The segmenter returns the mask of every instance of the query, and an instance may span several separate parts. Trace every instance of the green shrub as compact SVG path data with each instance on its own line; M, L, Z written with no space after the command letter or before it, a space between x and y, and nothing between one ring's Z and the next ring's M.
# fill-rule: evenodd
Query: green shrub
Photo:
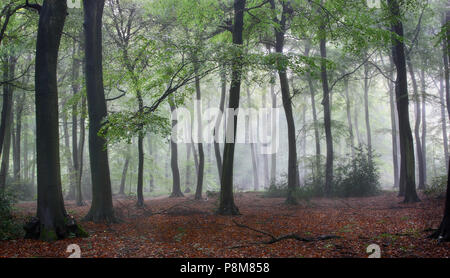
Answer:
M433 177L433 178L430 185L427 189L424 190L424 194L429 197L434 197L438 198L445 197L446 192L447 188L447 179L448 179L447 175L442 175L444 176L439 176Z
M367 148L361 147L355 150L355 158L348 157L341 160L336 169L334 178L333 195L339 197L364 197L375 196L381 192L379 171L373 158L371 164L369 160Z
M7 240L21 237L23 234L22 224L20 222L13 214L13 204L17 201L16 196L10 193L6 192L4 193L0 193L0 240Z

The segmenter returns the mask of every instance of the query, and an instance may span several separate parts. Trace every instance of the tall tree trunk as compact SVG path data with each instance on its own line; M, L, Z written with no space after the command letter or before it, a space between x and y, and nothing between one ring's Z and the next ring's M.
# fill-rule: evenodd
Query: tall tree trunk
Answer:
M104 0L84 0L84 14L85 42L86 82L87 95L89 118L89 153L91 169L92 189L92 207L84 219L88 221L93 221L97 223L106 222L115 222L116 220L113 207L110 174L108 159L108 155L105 138L100 137L98 133L107 114L107 109L103 84L102 57L102 19L104 4Z
M445 92L445 88L443 80L444 76L444 73L441 67L440 89L439 89L441 108L441 115L442 129L442 133L444 145L443 144L444 149L445 161L446 167L448 167L449 159L449 151L448 140L447 125L447 121L446 106L444 92Z
M400 185L400 191L404 191L404 203L410 203L419 201L416 191L415 176L414 149L414 145L411 128L409 120L409 101L408 92L407 71L405 55L405 45L401 40L393 36L393 57L397 72L397 78L395 86L399 123L400 148L401 158ZM392 29L393 33L402 38L404 35L402 22L400 19L400 7L397 0L387 0L387 3L393 17L392 22Z
M74 169L73 164L72 158L70 150L70 137L69 133L67 116L67 112L63 111L62 114L63 125L64 147L64 156L66 160L68 173L69 175L69 182L70 186L69 189L69 193L66 197L65 199L69 200L73 200L75 196L76 178L76 174ZM66 103L66 101L65 100L62 106L64 107Z
M76 183L75 198L77 206L84 206L82 191L82 179L84 163L84 157L85 135L85 121L87 114L87 99L83 94L81 97L81 103L80 126L80 136L78 148L78 162L79 166L78 167Z
M58 52L64 24L67 13L67 5L65 1L53 0L45 0L40 11L36 48L35 91L36 119L37 178L38 184L37 218L28 223L25 228L27 232L26 238L37 238L47 241L51 241L68 237L71 232L80 237L86 235L75 223L73 219L68 218L64 205L61 184L59 146L58 90L57 81L57 72Z
M415 126L414 133L416 144L416 152L418 160L418 164L417 166L419 177L419 189L424 189L424 180L423 163L423 159L422 146L420 134L421 116L421 111L419 91L415 74L410 58L407 55L407 64L413 85L414 99L415 122Z
M214 146L216 161L217 166L219 175L219 180L222 175L222 160L221 156L219 140L218 136L218 132L222 121L224 110L226 91L226 73L224 68L221 73L221 92L220 105L219 110L220 108L221 113L217 119L216 121L214 133L215 138L214 139Z
M349 80L346 78L344 81L344 87L346 106L347 120L349 129L349 133L350 143L352 157L354 160L355 156L355 146L353 128L351 113L351 102L349 94Z
M251 122L255 120L252 116L254 115L249 115L247 118L247 129L249 132L249 140L251 152L252 162L253 175L254 191L258 191L259 189L259 178L258 174L257 157L254 140L255 134L252 133L252 129ZM250 95L250 89L251 88L247 87L247 101L249 109L253 108L252 107Z
M422 67L420 77L421 75L421 98L422 102L421 103L422 109L421 113L422 119L421 118L422 126L422 135L421 139L422 147L421 145L422 151L422 156L423 162L422 160L423 181L424 183L422 188L419 188L423 190L426 188L427 182L427 146L426 142L427 134L426 110L426 86L425 73L423 68Z
M195 200L202 200L203 182L204 176L205 158L203 146L203 135L202 131L203 129L202 122L201 99L201 94L200 79L198 75L198 69L195 70L196 78L195 76L196 98L197 102L196 103L197 118L198 138L198 143L199 165L197 175L197 183L195 196Z
M11 125L12 118L11 113L13 106L13 102L12 87L7 84L3 85L3 99L1 116L0 133L0 156L2 155L3 147L5 138L7 133L6 131L7 127ZM16 58L12 57L7 57L6 55L3 65L3 80L9 80L14 73L10 74L11 71L15 71Z
M373 152L372 147L372 138L370 121L369 100L369 89L370 91L369 84L369 68L367 62L364 66L364 98L365 116L366 126L367 138L368 156L369 166L372 167L373 154L371 153Z
M178 148L177 143L172 140L171 141L171 167L172 171L173 183L172 193L169 197L184 197L184 196L181 190L180 180L180 176L178 164ZM175 102L173 95L171 95L170 98L169 102L172 115L174 115L176 109ZM172 130L175 130L176 124L177 126L178 121L177 119L172 119Z
M25 97L25 93L23 93L17 97L16 103L15 120L16 126L13 135L14 140L13 145L14 145L13 150L13 175L15 183L21 181L21 164L20 160L21 156L21 145L22 123L22 118L24 106Z
M325 186L324 190L325 196L329 197L332 191L333 177L333 161L334 159L333 142L331 126L331 116L330 95L328 79L327 67L326 62L327 56L327 52L325 34L325 27L323 24L321 27L322 37L320 41L320 50L321 56L323 60L321 64L321 75L323 90L323 99L322 104L324 107L324 122L326 138L327 153L325 175Z
M141 126L141 130L139 131L138 138L138 170L137 191L137 207L143 207L144 205L143 185L144 181L143 182L144 164L144 139L145 135L143 131L142 132L143 127ZM144 106L141 92L138 89L137 94L137 95L139 111L142 111Z
M393 155L393 160L394 182L394 188L399 188L399 170L398 151L399 153L398 144L398 119L396 111L395 92L395 87L394 89L395 84L388 79L389 96L390 102L391 119L392 141L393 149L392 147ZM394 62L390 54L390 67L393 69L394 67ZM390 74L390 79L393 80L394 76L393 70L392 70Z
M270 187L275 187L277 180L276 181L277 175L277 156L275 151L271 155L271 166L270 183ZM271 93L272 109L277 109L278 107L277 100L277 96L275 92L275 86L272 82L271 85ZM272 125L271 123L272 128L271 132L272 132L272 140L275 136L276 138L275 133L276 131L274 129L276 125L277 121L275 114L276 113L271 113L272 117L271 122L272 120ZM273 79L275 79L275 74L273 74ZM274 143L273 140L272 141L272 145Z
M223 215L236 215L240 213L234 201L233 186L234 170L233 172L234 162L235 141L225 143L223 158L223 164L221 180L221 189L220 193L218 214ZM243 65L241 56L243 55L242 51L237 51L232 60L232 75L230 88L229 105L229 109L238 109L239 105L241 86L242 73ZM246 4L246 0L234 0L234 22L232 36L234 45L239 46L243 45L244 12ZM233 139L236 139L237 121L237 115L229 115L227 121L227 139L232 131Z
M447 38L443 40L442 44L443 52L444 73L445 81L445 91L447 110L448 116L450 121L450 76L449 61L450 53L449 49L450 45L449 39L450 41L450 36L448 33L450 30L449 28L447 31ZM449 19L450 15L449 16L449 11L447 11L443 13L443 26L448 26Z
M3 140L1 148L3 150L2 153L0 169L0 191L4 191L6 188L6 179L8 174L11 143L12 128L13 116L13 86L6 84L3 87L3 102L1 135ZM4 65L3 72L5 81L11 79L15 74L15 70L16 66L17 58L11 56L6 58L7 59Z
M297 204L297 201L295 197L295 192L299 187L299 179L297 159L296 132L294 119L292 109L291 95L287 75L287 70L281 64L277 65L282 97L283 105L287 122L288 134L288 147L289 151L288 156L288 190L286 203L291 204ZM275 49L276 53L283 55L283 52L285 40L285 35L287 28L287 24L289 13L289 3L282 2L282 7L283 5L281 20L274 18L275 23L279 24L279 27L275 28L275 34L276 38ZM275 2L272 0L270 2L273 10L275 10ZM277 61L279 64L281 61Z
M320 140L319 125L316 104L316 90L314 86L313 80L309 71L306 75L310 93L313 121L314 128L315 150L315 167L313 175L314 180L315 184L318 184L321 170L321 151ZM310 41L308 41L305 50L305 56L310 57Z

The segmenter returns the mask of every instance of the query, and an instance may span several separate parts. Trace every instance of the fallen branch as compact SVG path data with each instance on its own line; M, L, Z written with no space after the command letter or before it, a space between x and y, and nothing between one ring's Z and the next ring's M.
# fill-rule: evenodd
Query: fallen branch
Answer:
M291 239L304 242L312 242L326 240L341 238L340 236L332 235L324 235L316 237L308 238L310 237L302 237L297 234L293 233L294 234L289 234L278 237L275 236L265 231L259 230L243 224L241 224L233 220L233 224L234 222L238 227L248 229L250 230L267 236L271 239L267 241L256 242L252 243L245 245L234 246L230 248L233 249L247 247L255 245L266 244L273 244L284 240Z

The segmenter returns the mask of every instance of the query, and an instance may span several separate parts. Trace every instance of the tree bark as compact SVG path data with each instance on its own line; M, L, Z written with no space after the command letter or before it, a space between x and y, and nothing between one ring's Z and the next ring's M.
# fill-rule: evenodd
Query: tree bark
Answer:
M220 193L218 214L223 215L236 215L240 214L238 209L234 202L233 185L233 175L235 143L226 142L224 147L222 175L221 178L221 189ZM242 62L242 49L236 53L232 60L232 75L230 88L229 105L229 109L238 109L239 107L243 63ZM244 12L246 4L246 0L234 0L234 20L232 36L233 38L233 44L238 47L243 45ZM233 138L236 139L237 121L237 115L229 115L227 122L228 125L227 132L233 132ZM233 130L229 127L232 126Z
M364 97L365 117L366 125L367 139L368 155L369 167L373 168L372 167L373 157L372 142L372 138L370 121L369 100L369 89L370 91L369 84L369 68L367 62L364 66Z
M350 145L351 149L351 153L353 160L355 157L355 146L353 128L351 113L351 102L349 94L349 80L346 78L344 81L344 85L345 97L346 105L347 119L349 130Z
M219 110L220 108L221 113L217 119L216 122L214 134L215 136L214 142L214 146L216 161L217 166L219 175L219 180L222 175L222 161L220 149L220 145L218 142L219 138L216 138L216 133L219 129L222 121L224 110L225 105L226 89L226 73L224 68L221 73L221 92L220 105Z
M247 129L249 132L250 147L251 151L252 163L253 175L254 191L258 191L259 189L258 164L257 166L257 156L255 148L255 144L253 138L255 136L252 132L252 128L250 125L251 121L253 121L252 115L251 115L247 117L247 121L248 125L247 124ZM249 109L253 108L252 107L250 95L250 90L248 86L247 88L247 100Z
M422 161L423 181L423 185L422 190L426 189L427 183L427 146L426 142L427 134L426 110L426 86L425 73L423 67L420 74L421 78L421 101L422 99L421 106L421 112L422 120L421 118L422 126L421 145L422 151Z
M176 143L172 140L171 141L171 165L173 181L173 185L172 192L170 196L170 197L174 198L179 197L184 197L184 196L181 190L180 180L180 176L178 164L178 147ZM172 114L172 116L176 109L176 108L173 95L171 95L169 101L170 107ZM178 122L178 121L174 119L172 119L172 130L174 130L174 126L175 128Z
M419 183L418 185L419 189L424 189L424 183L423 160L422 145L420 136L421 114L420 99L417 82L415 75L414 69L411 60L407 55L407 64L413 85L414 99L415 122L415 126L414 133L416 144L416 152L418 160L418 164L417 166L419 179Z
M102 19L104 4L104 0L84 0L84 13L85 43L86 83L89 118L89 149L91 170L92 188L92 203L91 208L85 218L86 221L93 221L97 223L106 222L116 222L113 206L110 173L108 161L107 143L105 139L99 136L98 133L107 114L107 109L103 84L102 59Z
M129 166L130 158L130 156L131 155L127 154L125 160L122 173L120 187L119 191L119 195L125 195L125 192L126 178Z
M282 97L283 105L287 122L288 134L288 147L289 151L288 158L288 190L286 203L291 204L297 204L298 202L295 196L295 192L299 187L299 179L297 158L296 133L295 124L292 109L291 95L287 75L287 69L280 65L277 65ZM289 15L289 3L282 2L282 9L281 20L275 17L273 21L280 26L274 29L276 38L275 47L275 52L281 56L283 52L285 40L285 34L287 30L287 23ZM272 0L270 2L273 10L275 10L275 2ZM277 61L279 64L281 61Z
M37 179L38 185L37 218L28 223L25 228L27 232L26 238L37 238L47 241L51 241L68 237L71 232L80 237L86 235L76 224L72 218L68 218L64 205L61 184L59 146L58 90L57 81L57 72L58 52L64 24L67 13L67 5L65 1L53 0L45 0L40 12L36 47L35 90L36 120Z
M3 85L3 102L1 134L3 142L1 148L3 150L1 159L0 174L0 191L4 191L6 188L6 180L9 168L9 163L11 143L12 128L13 116L13 87L7 84ZM6 58L3 71L5 81L11 79L14 75L16 66L17 58L11 56Z
M441 115L442 129L442 133L444 145L443 144L444 150L445 161L446 167L448 167L449 159L449 148L448 143L447 122L446 106L445 97L445 88L443 79L444 77L444 72L441 67L440 82L440 89L439 89L441 108Z
M196 76L195 78L196 96L197 103L196 104L197 117L198 139L198 147L199 161L197 175L197 183L195 196L195 200L202 200L203 182L204 176L205 158L203 146L202 119L202 114L200 102L201 102L201 94L200 79L198 75L198 71L196 68L195 72Z
M394 182L394 188L399 188L399 170L398 151L399 153L398 144L398 118L396 112L395 91L395 87L394 89L395 84L389 80L387 80L388 84L389 92L390 105L391 117L392 142L393 148L392 147L393 154L393 160ZM392 70L390 74L390 79L394 81L394 75L393 71L394 67L394 62L390 54L390 66Z
M399 121L400 150L401 158L400 185L400 191L404 191L404 203L411 203L420 201L416 193L414 153L414 145L411 128L409 120L409 102L408 91L407 72L405 54L405 46L403 42L396 37L393 37L393 57L397 72L397 78L395 86L397 106ZM393 17L392 22L392 29L393 33L402 38L404 35L402 22L400 19L400 7L397 0L387 0L387 3Z

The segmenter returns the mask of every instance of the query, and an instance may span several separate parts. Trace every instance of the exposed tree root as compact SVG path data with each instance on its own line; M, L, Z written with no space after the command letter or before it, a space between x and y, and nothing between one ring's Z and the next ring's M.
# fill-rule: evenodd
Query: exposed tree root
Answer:
M304 242L312 242L326 240L341 238L340 236L332 235L324 235L316 237L310 238L306 237L302 237L297 234L293 233L294 234L289 234L277 237L265 231L259 230L243 224L241 224L233 220L233 224L234 222L238 227L248 229L255 232L262 234L269 237L271 239L266 241L256 242L245 245L234 246L229 249L231 249L242 248L257 245L266 244L273 244L284 240L291 239Z

